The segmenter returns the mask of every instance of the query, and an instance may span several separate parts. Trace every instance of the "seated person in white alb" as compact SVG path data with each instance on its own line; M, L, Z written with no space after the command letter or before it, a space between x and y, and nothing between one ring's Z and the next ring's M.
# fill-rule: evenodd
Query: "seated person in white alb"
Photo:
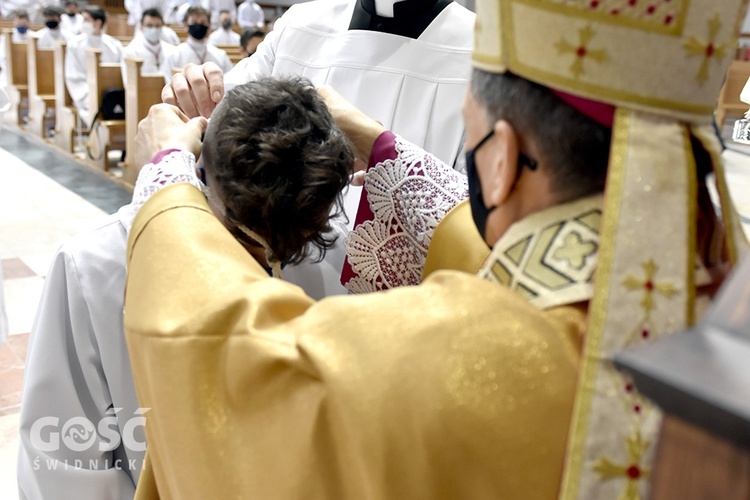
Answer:
M64 31L60 26L63 11L59 7L49 6L44 9L43 13L46 27L36 32L35 36L38 40L37 47L40 49L53 49L56 42L66 42L73 36L68 32Z
M88 104L89 85L87 74L87 49L92 48L101 50L101 63L122 63L123 47L120 41L104 33L107 14L101 7L87 6L84 10L83 15L84 21L82 27L82 34L75 37L67 44L65 63L65 84L83 123L88 125L90 118Z
M80 9L76 0L68 0L64 2L64 15L61 20L61 29L73 35L81 34L83 19Z
M232 22L235 19L237 11L235 0L208 0L208 4L207 8L210 13L211 28L214 30L218 29L220 25L220 13L225 10L230 12Z
M30 35L34 34L34 31L30 30L30 20L28 11L20 9L13 12L13 24L12 41L15 43L27 42Z
M124 50L122 66L123 82L126 82L126 58L135 58L143 61L141 68L141 75L159 75L164 77L167 84L171 79L171 72L166 58L177 48L162 39L163 21L162 15L158 9L148 9L143 12L140 21L141 29Z
M17 10L12 12L13 18L13 30L11 38L13 43L26 43L29 35L34 32L29 29L30 23L28 11L22 10ZM0 37L0 86L5 86L7 78L5 69L6 67L6 58L5 37Z
M222 10L219 16L219 28L210 34L208 38L208 43L217 46L238 46L240 43L240 35L232 30L232 18L231 13L227 10Z
M192 6L188 9L184 21L188 31L187 41L177 46L174 52L167 59L170 70L184 68L188 63L201 64L208 62L216 63L224 71L230 70L233 66L226 52L208 43L206 38L209 31L209 13L205 8Z
M265 16L262 8L257 3L252 0L246 0L238 6L237 17L238 25L243 28L252 28L263 29L265 25Z

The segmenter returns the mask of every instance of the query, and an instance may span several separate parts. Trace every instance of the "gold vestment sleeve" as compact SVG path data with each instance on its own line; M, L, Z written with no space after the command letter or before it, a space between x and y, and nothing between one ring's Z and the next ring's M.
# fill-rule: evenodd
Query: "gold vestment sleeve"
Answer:
M586 324L583 311L571 307L540 311L501 286L464 273L448 271L435 272L423 285L360 296L331 297L316 303L295 286L268 276L209 211L200 192L185 183L164 188L144 205L134 223L128 249L128 278L125 306L125 327L138 396L145 413L149 461L135 498L171 498L353 499L554 498L558 492L578 369L580 340Z

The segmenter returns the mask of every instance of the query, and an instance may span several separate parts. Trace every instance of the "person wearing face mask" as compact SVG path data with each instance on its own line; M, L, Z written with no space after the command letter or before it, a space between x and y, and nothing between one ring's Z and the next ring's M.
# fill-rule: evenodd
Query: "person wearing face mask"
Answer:
M45 28L38 31L35 35L38 39L38 49L53 49L56 42L66 42L71 38L71 34L61 29L60 25L63 11L58 7L49 6L44 9Z
M191 7L202 7L206 9L210 12L209 4L209 0L172 0L168 11L172 13L171 17L167 15L167 22L173 24L183 23L188 9Z
M83 21L83 17L80 12L80 9L76 0L67 0L64 4L64 14L61 19L61 29L70 33L73 35L77 35L81 33L81 29Z
M240 35L232 31L232 16L230 11L226 10L222 10L219 15L219 20L220 28L210 34L208 38L208 43L218 46L237 46L240 42Z
M28 11L21 9L15 11L13 17L13 28L12 41L15 43L20 43L28 41L29 36L34 33L30 28L30 20Z
M141 20L145 11L155 9L163 14L169 12L172 5L172 0L125 0L124 6L128 13L128 24L135 25L135 35L142 29ZM178 45L180 41L176 33L172 29L163 24L161 31L161 39L170 44L174 45ZM162 15L163 23L167 22L164 15Z
M140 21L141 29L124 50L122 66L123 82L127 82L125 58L134 58L142 60L141 73L145 75L163 75L167 83L171 80L171 72L167 63L167 58L176 48L162 39L162 32L164 28L162 14L158 9L148 9L143 12Z
M84 9L83 16L82 33L70 40L66 48L65 71L65 80L66 86L80 117L84 124L89 125L88 93L89 89L87 75L87 49L92 48L101 50L101 63L122 63L123 46L120 41L104 33L104 26L106 22L107 14L101 7L89 5Z
M136 25L136 31L140 26L140 21L145 11L151 9L156 9L163 13L167 11L172 0L124 0L124 6L128 14L128 25Z
M124 326L139 403L148 409L146 469L138 488L138 498L216 498L521 499L525 500L643 498L648 494L660 416L612 366L612 352L654 340L693 323L710 285L726 262L736 263L748 246L727 195L719 142L711 124L716 98L733 53L712 54L711 71L685 49L685 38L743 16L744 0L698 0L664 3L655 17L643 17L643 10L593 11L588 2L478 0L472 79L464 103L470 206L461 235L451 240L453 252L463 246L465 237L479 238L490 255L477 274L445 270L429 276L421 285L359 296L312 300L295 287L269 277L241 248L212 212L202 193L190 184L157 185L135 218L128 243ZM390 218L412 224L415 238L423 238L434 220L422 199L441 205L443 197L394 180L404 173L441 174L451 168L335 100L328 106L341 118L370 124L353 136L360 154L369 160L373 199ZM185 171L193 157L185 146L178 157L173 137L143 154L167 149L173 162L156 157L163 176ZM154 116L141 125L144 130L176 132L183 127L182 144L199 143L202 131ZM721 223L707 193L706 174L713 170L723 195ZM714 29L717 38L734 47L737 22ZM387 260L392 260L408 242L389 239ZM665 32L660 14L675 11L674 29ZM385 184L409 196L391 198ZM393 236L374 227L371 236ZM688 68L685 79L669 77ZM640 51L646 38L654 50ZM684 21L702 20L700 28Z
M188 63L201 64L212 61L225 71L232 69L232 64L226 52L208 43L207 38L209 30L209 13L205 8L193 6L188 9L184 19L188 32L188 38L185 42L177 46L176 50L167 59L170 70L184 68Z
M235 0L208 0L208 9L211 14L211 28L215 30L219 29L222 22L220 18L223 11L228 11L233 22L236 17L237 11Z
M12 43L25 43L28 39L29 35L33 33L33 31L29 30L29 13L25 10L21 9L12 12L13 18L13 31L11 37ZM6 66L6 58L5 37L0 37L0 85L6 85L6 72L4 69Z

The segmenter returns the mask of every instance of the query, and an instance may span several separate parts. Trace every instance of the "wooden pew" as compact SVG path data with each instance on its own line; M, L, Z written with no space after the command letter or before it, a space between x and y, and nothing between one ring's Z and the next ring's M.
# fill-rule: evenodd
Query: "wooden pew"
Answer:
M733 60L728 69L725 82L720 94L715 114L717 126L721 129L727 116L734 116L741 117L750 108L749 104L740 101L740 94L744 86L750 77L750 61L737 60Z
M216 47L226 52L229 58L233 65L237 64L243 57L240 52L240 46L218 46Z
M45 125L45 119L48 109L55 109L55 91L54 72L49 70L54 67L54 53L52 49L39 49L37 45L38 40L34 37L29 37L28 48L28 84L29 106L29 120L26 128L35 135L44 138L46 129L51 128ZM48 120L50 125L54 128L54 119Z
M87 73L89 86L88 105L90 120L92 120L99 109L103 93L107 88L123 88L121 64L117 63L101 63L101 51L96 49L87 49ZM124 150L125 146L125 120L100 120L97 126L97 130L91 130L89 134L89 144L95 157L101 156L101 159L90 159L87 154L86 160L92 167L101 169L105 171L109 170L108 152L112 149Z
M65 84L64 73L66 50L66 42L58 42L53 49L54 65L54 80L55 108L56 118L54 143L63 150L68 153L72 154L74 150L74 144L76 129L78 122L78 113L74 106Z
M128 14L115 14L108 16L106 25L106 33L114 37L128 37L132 38L134 35L134 31L135 27L127 24Z
M184 42L187 38L188 35L186 27L180 24L169 24L169 27L173 29L177 35L180 41L180 42Z
M139 170L134 162L135 152L134 144L139 122L146 117L151 106L161 102L161 91L165 84L164 76L158 75L141 75L141 67L144 61L134 58L126 58L126 110L126 153L127 153L123 175L123 181L134 186Z
M12 43L12 33L8 31L2 33L6 52L6 76L7 86L6 90L11 101L11 107L9 111L5 116L5 121L18 126L22 125L22 117L27 110L28 102L28 77L27 79L28 67L27 45L25 42L17 43Z

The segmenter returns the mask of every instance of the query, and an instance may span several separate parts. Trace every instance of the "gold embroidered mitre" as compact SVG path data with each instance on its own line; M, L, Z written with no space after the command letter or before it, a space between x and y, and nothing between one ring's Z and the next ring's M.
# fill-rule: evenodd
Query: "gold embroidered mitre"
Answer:
M560 497L567 499L613 498L636 499L648 496L648 482L660 418L659 412L639 396L632 383L611 367L613 353L687 327L695 321L696 285L705 284L708 276L696 255L697 179L694 147L700 146L708 152L722 201L722 219L727 229L726 248L732 264L747 245L736 214L729 201L721 160L721 149L710 120L736 44L736 37L746 0L477 0L477 19L473 65L488 72L509 72L550 88L570 104L593 118L603 104L614 108L612 139L597 265L588 326Z
M745 1L740 0L478 0L473 59L475 67L492 72L510 72L558 90L623 107L665 114L690 122L710 122L728 65L735 52L736 38Z

